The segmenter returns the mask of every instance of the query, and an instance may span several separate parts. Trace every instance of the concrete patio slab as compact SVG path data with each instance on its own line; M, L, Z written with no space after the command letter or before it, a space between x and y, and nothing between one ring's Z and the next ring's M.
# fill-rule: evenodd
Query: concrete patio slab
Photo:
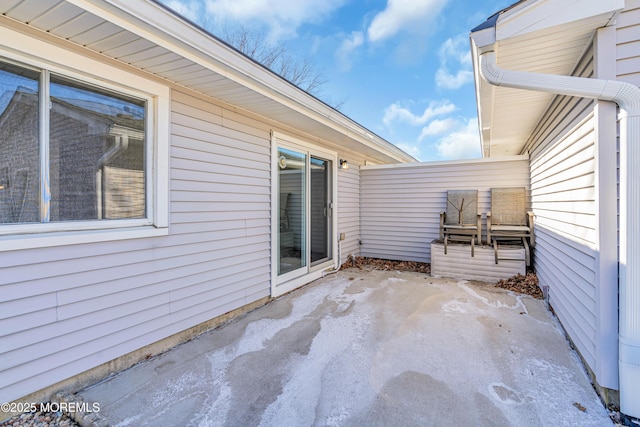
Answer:
M229 323L78 393L77 400L100 403L99 423L115 426L335 426L390 425L557 426L570 425L593 426L613 425L558 324L541 301L499 289L490 284L434 278L420 273L348 269L317 281Z

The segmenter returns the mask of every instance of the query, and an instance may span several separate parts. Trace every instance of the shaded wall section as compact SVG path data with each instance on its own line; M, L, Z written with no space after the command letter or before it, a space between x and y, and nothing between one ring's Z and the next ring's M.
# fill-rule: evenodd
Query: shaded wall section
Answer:
M345 262L348 256L352 255L356 256L360 254L360 181L360 169L358 165L362 165L364 160L353 153L347 153L346 157L349 159L350 167L348 170L338 170L337 178L338 182L338 197L333 199L338 201L337 209L338 219L338 233L345 233L345 239L341 244L341 252L342 257L341 261ZM341 152L340 156L344 156Z
M574 345L593 374L598 385L613 389L618 388L617 353L617 243L608 241L617 234L617 193L615 105L577 97L556 96L550 104L545 115L541 117L526 146L531 158L531 196L533 209L537 216L535 265L540 284L549 287L549 302ZM615 38L600 31L596 40L600 47L597 53L591 47L576 66L572 75L589 78L594 77L597 58L601 58L597 78L613 78L612 61L607 56L614 48Z

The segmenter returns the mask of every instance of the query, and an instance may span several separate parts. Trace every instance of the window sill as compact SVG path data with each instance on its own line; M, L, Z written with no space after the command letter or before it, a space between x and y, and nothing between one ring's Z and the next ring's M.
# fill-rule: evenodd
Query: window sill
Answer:
M0 237L0 252L28 249L80 244L103 242L121 240L155 237L168 235L169 231L168 227L158 228L151 226L141 226L128 228L97 230L73 231L65 231L45 233L4 235Z

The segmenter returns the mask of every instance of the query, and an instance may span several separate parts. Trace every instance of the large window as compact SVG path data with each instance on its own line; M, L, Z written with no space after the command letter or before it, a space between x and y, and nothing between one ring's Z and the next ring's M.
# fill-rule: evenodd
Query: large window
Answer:
M145 144L146 100L124 95L42 70L32 69L0 60L0 185L0 232L3 224L13 224L146 218Z
M0 26L0 252L168 235L169 229L169 183L170 87L163 82L119 63L87 56L82 49L67 49ZM3 40L11 40L11 49L2 44Z

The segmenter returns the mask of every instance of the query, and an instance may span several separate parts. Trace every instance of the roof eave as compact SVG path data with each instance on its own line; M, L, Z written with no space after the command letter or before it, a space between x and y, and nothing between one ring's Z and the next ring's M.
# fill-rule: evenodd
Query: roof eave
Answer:
M492 86L481 78L478 65L478 57L486 52L493 51L500 63L500 46L505 43L511 43L515 40L522 40L570 26L585 26L584 31L594 32L605 23L609 26L624 6L624 0L613 0L605 2L598 0L570 0L560 5L552 0L522 0L495 14L484 23L473 29L470 35L476 90L476 102L478 113L482 150L484 157L500 155L503 150L498 150L502 141L494 137L497 126L519 126L514 121L501 115L497 117L493 114L498 106L496 93L502 91ZM540 45L535 46L537 58L554 53L556 45ZM528 134L522 133L521 140L509 142L524 149ZM540 111L548 105L548 100L541 99L537 107ZM576 56L584 52L585 46L578 46L573 49ZM512 146L510 154L521 154L522 151L514 153ZM528 71L525 67L518 71ZM566 70L567 74L574 70ZM495 150L493 154L491 147Z
M304 91L273 72L155 1L135 2L128 0L67 0L73 3L89 4L93 12L103 14L107 11L112 21L132 32L142 32L145 37L160 45L173 48L201 63L205 62L213 71L279 103L341 133L354 141L378 152L381 156L376 160L391 162L415 162L416 159L333 108ZM110 7L104 7L105 1Z

